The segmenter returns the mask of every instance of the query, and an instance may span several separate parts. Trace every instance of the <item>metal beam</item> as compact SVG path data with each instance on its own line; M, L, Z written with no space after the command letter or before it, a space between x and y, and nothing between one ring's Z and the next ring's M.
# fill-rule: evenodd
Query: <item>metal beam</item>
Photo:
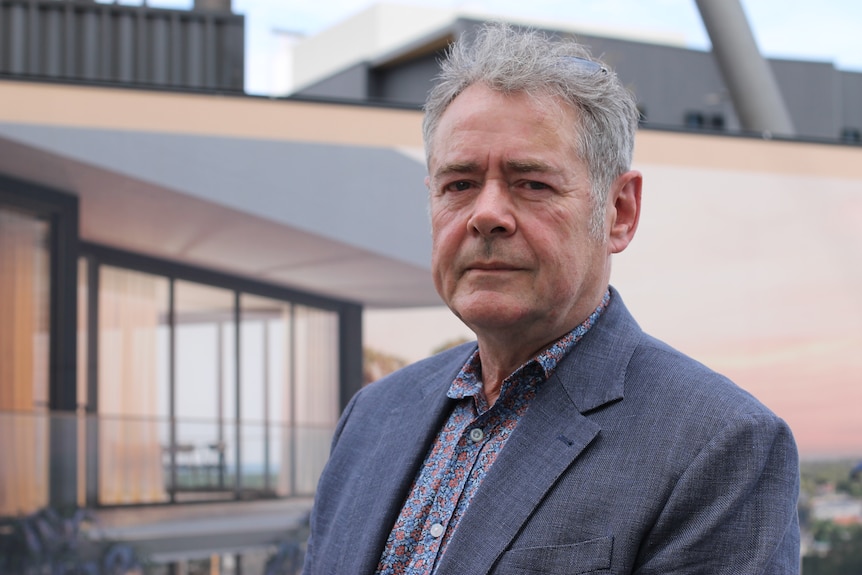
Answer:
M710 38L713 52L744 130L783 135L795 135L795 129L770 66L760 53L745 14L739 0L695 0Z

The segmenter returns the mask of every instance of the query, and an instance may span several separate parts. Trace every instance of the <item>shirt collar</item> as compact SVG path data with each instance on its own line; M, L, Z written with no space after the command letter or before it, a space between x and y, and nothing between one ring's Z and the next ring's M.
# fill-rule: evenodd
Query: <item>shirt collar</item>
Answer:
M610 291L607 290L598 306L583 322L515 370L504 382L504 388L511 381L516 381L529 374L533 374L538 370L541 375L538 381L546 381L554 372L559 363L574 347L597 321L606 308L610 300ZM464 365L450 386L447 394L448 398L457 399L473 396L479 396L482 389L481 372L481 359L477 348Z

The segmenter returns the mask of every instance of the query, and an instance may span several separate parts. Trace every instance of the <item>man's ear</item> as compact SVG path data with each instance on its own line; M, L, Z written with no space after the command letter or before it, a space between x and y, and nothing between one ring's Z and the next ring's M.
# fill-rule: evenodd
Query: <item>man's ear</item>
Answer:
M610 191L610 197L608 201L610 222L609 231L609 245L611 253L620 253L628 246L635 234L639 221L641 201L642 176L640 172L632 170L619 176L614 182Z

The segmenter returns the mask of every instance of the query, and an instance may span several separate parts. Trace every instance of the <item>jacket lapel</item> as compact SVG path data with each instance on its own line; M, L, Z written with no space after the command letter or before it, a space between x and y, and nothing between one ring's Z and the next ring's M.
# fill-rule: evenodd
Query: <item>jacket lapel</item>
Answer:
M584 414L622 398L625 369L634 350L640 331L615 291L611 303L601 319L561 363L552 378L545 382L473 498L437 567L437 573L487 573L509 545L553 485L600 432L600 427Z
M368 527L357 532L345 533L345 552L340 559L338 573L371 573L375 571L387 539L408 494L413 481L438 431L451 411L452 401L445 394L463 364L475 348L474 343L467 352L454 354L456 359L428 370L424 378L411 386L416 392L380 419L379 424L386 428L374 450L365 461L368 468L361 476L363 484L351 491L361 495L352 506L351 520L344 525Z
M553 484L598 434L599 427L573 409L572 404L559 381L547 381L503 449L471 502L441 560L437 573L486 573L510 543Z

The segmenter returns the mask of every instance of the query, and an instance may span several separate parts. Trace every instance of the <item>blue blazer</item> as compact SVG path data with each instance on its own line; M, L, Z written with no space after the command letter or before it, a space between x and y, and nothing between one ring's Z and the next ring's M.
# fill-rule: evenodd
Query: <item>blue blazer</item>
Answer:
M602 317L545 382L473 498L436 569L438 575L514 574L773 575L799 573L799 532L796 507L799 488L797 451L788 425L732 382L642 332L615 291ZM405 368L361 390L348 405L336 430L331 453L316 494L304 574L357 575L374 573L387 538L432 441L454 405L445 392L476 345L466 344Z

